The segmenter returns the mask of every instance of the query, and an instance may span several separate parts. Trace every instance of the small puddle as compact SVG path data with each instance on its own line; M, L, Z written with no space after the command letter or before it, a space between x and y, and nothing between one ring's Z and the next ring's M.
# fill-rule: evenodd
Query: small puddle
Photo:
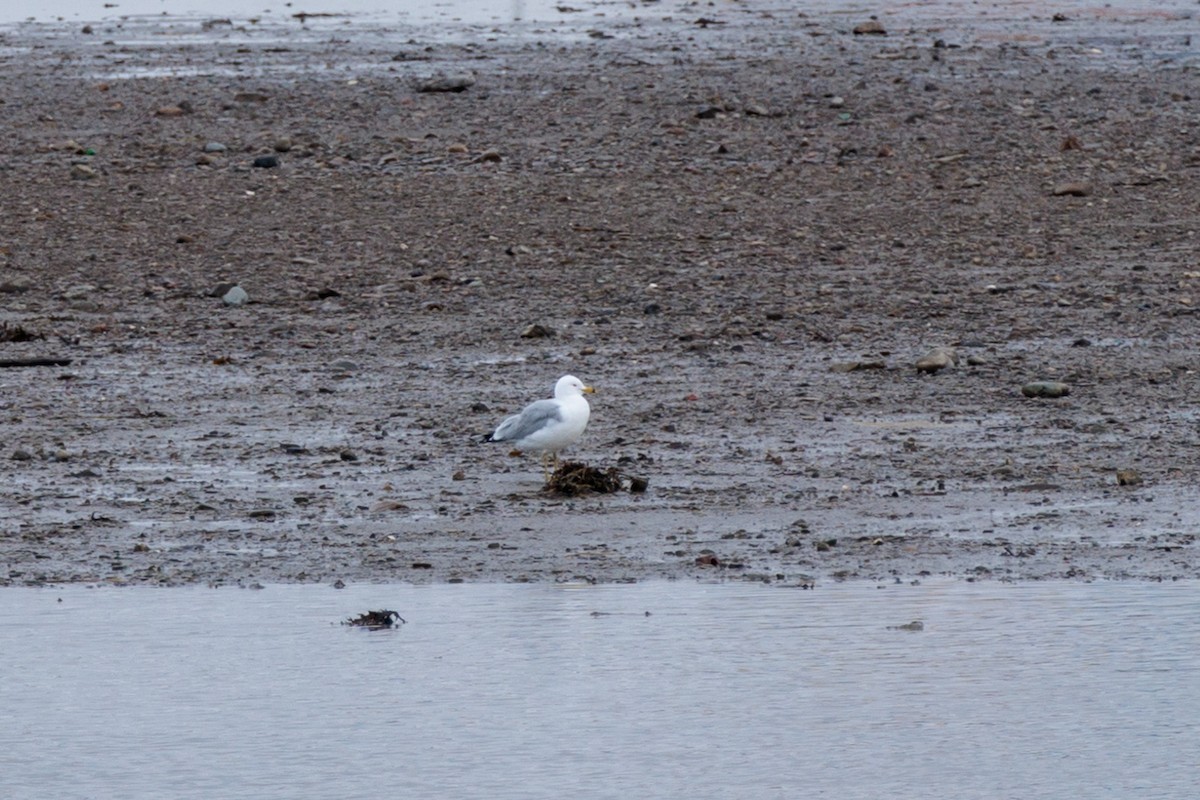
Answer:
M340 591L319 585L273 585L262 589L0 588L0 743L5 798L277 796L283 786L304 797L558 797L578 791L589 797L996 797L1194 798L1194 754L1200 751L1200 627L1195 584L938 582L919 585L830 584L811 590L679 583L591 586L505 585L354 585ZM368 631L340 623L374 608L396 610L407 622L392 630ZM901 628L918 619L923 630Z

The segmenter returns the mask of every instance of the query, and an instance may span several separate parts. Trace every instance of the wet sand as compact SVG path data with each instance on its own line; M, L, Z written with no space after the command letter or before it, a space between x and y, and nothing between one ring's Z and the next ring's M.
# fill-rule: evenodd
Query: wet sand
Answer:
M320 18L276 24L178 19L7 28L0 36L5 146L0 154L0 361L70 359L66 365L0 368L0 585L72 582L156 583L751 580L798 587L826 580L1192 578L1197 577L1197 244L1196 47L1182 33L1193 7L1098 9L1067 3L1059 20L1032 2L978 10L947 3L879 15L885 34L853 33L871 14L830 9L805 13L765 4L669 5L564 13L564 23L414 28ZM590 426L571 457L649 479L647 492L564 498L543 491L539 464L478 443L483 434L569 372L597 387ZM934 347L953 348L958 363L928 374L914 364ZM1025 397L1031 381L1067 383L1066 397ZM461 92L419 91L436 75L468 78ZM232 282L246 289L250 303L226 307L217 291Z

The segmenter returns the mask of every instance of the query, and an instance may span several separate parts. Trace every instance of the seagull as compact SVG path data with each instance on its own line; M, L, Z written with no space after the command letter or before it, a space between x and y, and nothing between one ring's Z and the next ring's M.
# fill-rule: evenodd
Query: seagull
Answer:
M546 467L548 458L552 459L554 469L558 467L558 453L580 438L589 420L590 407L583 395L594 393L594 389L573 375L565 375L555 385L554 398L535 401L527 406L518 414L506 418L484 441L509 443L518 456L522 451L540 451L543 469L548 482L552 471Z

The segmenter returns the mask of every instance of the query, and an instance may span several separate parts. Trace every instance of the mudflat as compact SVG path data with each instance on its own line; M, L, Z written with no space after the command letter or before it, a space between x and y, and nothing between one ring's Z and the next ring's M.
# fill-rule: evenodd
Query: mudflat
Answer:
M414 27L322 17L269 21L167 18L11 27L0 32L0 205L0 584L143 583L748 580L798 587L829 579L1180 579L1200 576L1197 387L1200 217L1199 52L1185 31L1195 6L1058 4L926 5L878 15L753 2L562 8L562 23ZM567 373L596 387L588 430L567 457L646 482L645 490L565 496L544 489L537 456L516 458L480 439Z

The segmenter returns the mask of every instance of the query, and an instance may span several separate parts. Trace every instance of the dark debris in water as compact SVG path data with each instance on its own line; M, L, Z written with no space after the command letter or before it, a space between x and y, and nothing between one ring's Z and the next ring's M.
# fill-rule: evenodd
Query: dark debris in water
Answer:
M616 466L605 469L594 468L584 463L567 461L561 463L548 480L546 488L552 492L568 496L577 496L590 493L611 494L627 489L632 492L644 492L648 486L648 480L644 478L624 475Z
M355 618L346 620L343 624L353 626L366 628L372 630L384 630L398 627L407 622L394 610L374 610L366 612Z

